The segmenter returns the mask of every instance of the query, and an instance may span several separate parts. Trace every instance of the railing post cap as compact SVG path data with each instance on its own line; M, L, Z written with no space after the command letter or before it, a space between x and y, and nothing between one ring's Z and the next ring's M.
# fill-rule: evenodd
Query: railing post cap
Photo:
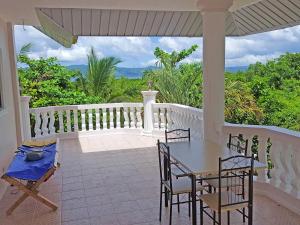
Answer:
M31 96L20 96L20 100L23 102L27 102L25 101L29 102L31 98Z
M147 96L157 96L155 95L159 92L158 91L154 91L150 90L152 91L141 91L141 92L144 97Z

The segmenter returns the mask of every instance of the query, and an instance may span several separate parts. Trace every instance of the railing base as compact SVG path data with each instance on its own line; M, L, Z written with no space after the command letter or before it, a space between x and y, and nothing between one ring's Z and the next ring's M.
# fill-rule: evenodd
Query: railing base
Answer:
M286 193L280 189L277 188L268 183L264 183L257 181L255 182L254 183L254 190L255 194L259 194L265 196L269 198L293 212L299 215L300 215L300 200L295 197L291 195Z

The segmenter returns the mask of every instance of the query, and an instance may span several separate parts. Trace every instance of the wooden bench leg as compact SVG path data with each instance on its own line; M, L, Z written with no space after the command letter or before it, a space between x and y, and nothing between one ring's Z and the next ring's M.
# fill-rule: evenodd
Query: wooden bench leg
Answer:
M44 204L51 208L51 209L55 210L59 207L52 202L46 198L40 195L39 194L37 189L44 181L49 179L54 173L55 172L55 168L51 168L45 175L32 185L25 185L19 181L6 175L2 176L2 179L6 180L9 183L15 186L20 190L24 192L26 192L6 211L7 215L11 215L14 210L28 197L30 196Z

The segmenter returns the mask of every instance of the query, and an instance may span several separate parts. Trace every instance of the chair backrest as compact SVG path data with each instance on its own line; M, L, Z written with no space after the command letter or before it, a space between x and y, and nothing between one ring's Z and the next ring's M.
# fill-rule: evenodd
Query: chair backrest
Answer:
M165 130L165 141L166 143L171 142L175 142L186 141L190 142L191 137L190 134L190 128L186 129L177 129L171 130L169 131Z
M227 145L229 149L237 152L245 156L247 156L248 152L248 139L243 139L243 136L241 134L237 136L233 136L232 134L229 134L229 138L228 143Z
M239 204L253 204L253 178L254 156L250 156L236 155L223 159L219 158L219 173L218 177L219 181L218 193L219 211L221 208L228 207ZM248 178L248 188L244 186L246 185L245 178ZM222 187L223 189L225 185L228 191L222 191ZM247 193L244 189L248 189Z
M168 147L165 143L163 143L158 140L157 142L158 150L159 165L160 177L161 182L168 182L170 187L170 191L172 192L172 177L170 153L169 145Z

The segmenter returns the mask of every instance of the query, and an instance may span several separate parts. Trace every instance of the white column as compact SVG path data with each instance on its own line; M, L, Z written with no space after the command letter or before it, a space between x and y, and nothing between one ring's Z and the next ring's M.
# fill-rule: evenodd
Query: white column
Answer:
M19 83L17 73L16 56L15 52L16 52L15 44L14 39L15 41L14 34L14 28L12 23L7 23L7 41L10 65L11 73L12 88L14 105L14 112L15 116L17 145L21 145L21 144L23 137L22 131L23 131L21 118L23 117L20 115L21 111L20 104L20 96Z
M201 11L203 20L203 118L204 140L217 143L222 145L222 130L224 123L224 78L225 56L225 20L229 8L232 4L232 0L199 0L198 5Z
M144 108L144 128L143 133L147 135L151 135L153 130L153 119L152 104L156 102L156 96L158 92L159 91L142 91Z
M21 114L22 124L22 141L31 139L31 131L30 120L29 103L31 96L21 96L20 101L21 99L21 110L22 116Z

